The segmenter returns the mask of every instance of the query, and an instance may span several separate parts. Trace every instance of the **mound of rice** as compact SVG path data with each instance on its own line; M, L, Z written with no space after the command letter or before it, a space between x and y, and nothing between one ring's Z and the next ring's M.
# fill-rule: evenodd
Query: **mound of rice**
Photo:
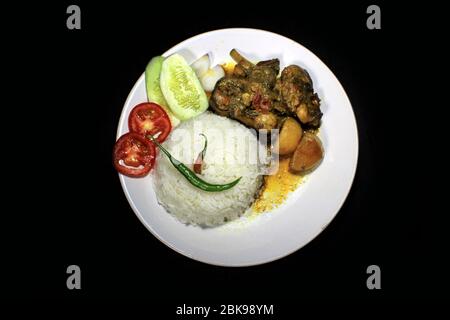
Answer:
M262 184L262 166L259 161L250 161L252 155L257 155L257 137L247 128L236 121L209 112L205 112L197 117L183 123L175 129L163 145L176 158L192 169L192 164L203 147L204 139L199 133L203 133L208 139L208 145L202 172L200 176L205 181L222 184L230 182L242 176L242 178L238 184L229 190L218 192L206 192L191 185L174 167L163 153L159 152L154 173L154 188L158 201L167 211L175 216L184 223L205 226L217 226L237 218L243 214L253 203ZM242 137L247 142L242 143Z

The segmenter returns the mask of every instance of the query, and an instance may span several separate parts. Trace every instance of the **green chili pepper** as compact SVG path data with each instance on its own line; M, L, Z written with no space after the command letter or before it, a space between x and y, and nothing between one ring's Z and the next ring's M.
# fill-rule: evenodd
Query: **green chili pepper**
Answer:
M229 183L225 184L212 184L205 181L200 178L191 170L185 165L178 160L171 156L171 154L161 145L154 138L150 133L148 136L160 149L168 158L172 164L191 184L200 189L205 191L212 192L217 192L227 190L233 187L240 181L241 177Z

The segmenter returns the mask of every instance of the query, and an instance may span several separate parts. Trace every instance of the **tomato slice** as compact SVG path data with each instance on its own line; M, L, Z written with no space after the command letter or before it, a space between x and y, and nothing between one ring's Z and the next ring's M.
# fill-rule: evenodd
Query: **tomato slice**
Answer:
M129 130L132 132L135 132L145 136L151 134L156 138L158 142L162 143L166 139L169 134L171 130L171 123L167 114L158 104L152 103L141 103L134 107L129 116L128 121Z
M115 168L120 173L132 177L142 177L148 174L154 165L156 152L154 144L142 135L132 132L130 132L123 135L116 141L113 152L113 159Z

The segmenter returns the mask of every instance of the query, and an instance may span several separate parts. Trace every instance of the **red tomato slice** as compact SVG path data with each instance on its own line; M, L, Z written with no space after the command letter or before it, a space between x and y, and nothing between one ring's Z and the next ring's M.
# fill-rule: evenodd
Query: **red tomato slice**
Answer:
M113 152L113 159L115 168L120 173L132 177L142 177L148 174L154 165L156 152L154 144L152 143L146 138L137 133L130 132L123 135L116 141Z
M152 103L141 103L134 107L129 116L128 120L128 124L130 132L135 132L145 136L151 134L156 138L158 142L162 143L166 139L169 134L171 130L171 123L167 114L158 104Z

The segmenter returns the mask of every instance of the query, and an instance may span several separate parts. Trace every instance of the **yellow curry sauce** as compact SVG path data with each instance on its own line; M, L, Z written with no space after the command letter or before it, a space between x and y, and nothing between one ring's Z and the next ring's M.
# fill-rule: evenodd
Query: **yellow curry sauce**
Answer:
M230 61L232 62L227 62L222 64L222 66L224 70L226 75L229 76L233 74L234 68L236 64L234 61Z
M287 198L290 192L294 191L302 181L303 176L289 172L289 164L290 158L280 158L277 172L272 175L268 175L264 177L264 183L260 194L254 203L252 208L255 213L260 213L270 211L282 204Z

